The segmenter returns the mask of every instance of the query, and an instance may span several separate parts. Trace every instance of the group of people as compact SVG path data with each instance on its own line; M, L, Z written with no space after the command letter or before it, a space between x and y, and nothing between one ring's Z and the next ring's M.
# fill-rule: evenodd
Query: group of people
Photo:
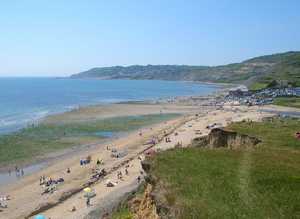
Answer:
M53 179L50 177L46 178L45 176L41 176L40 179L40 185L51 186L52 184L56 184L64 182L64 178L61 178L63 177L56 179L58 180Z
M123 175L121 171L118 171L117 173L117 177L119 180L123 180Z
M170 143L171 141L170 137L165 137L165 141L166 143Z
M0 208L7 208L7 200L8 202L10 200L10 196L8 195L3 195L5 196L0 196Z
M15 171L16 177L19 177L24 176L24 169L22 168L17 167L19 166L15 166ZM11 176L12 171L10 169L8 170L9 176Z
M106 176L107 173L105 169L100 169L102 170L99 169L97 169L93 171L93 176L92 174L91 179L100 179L102 177Z
M118 171L117 173L117 177L119 180L123 180L123 176L122 171ZM130 167L128 163L125 167L125 170L124 171L126 176L130 175L129 174L128 168Z
M89 156L83 159L80 159L80 166L86 165L90 163L91 161L91 156Z
M43 192L42 193L42 194L51 193L55 191L56 189L56 185L60 183L63 183L64 182L64 178L58 178L57 180L53 179L50 177L46 177L43 175L42 177L41 175L39 182L40 180L40 186L43 186L45 188Z

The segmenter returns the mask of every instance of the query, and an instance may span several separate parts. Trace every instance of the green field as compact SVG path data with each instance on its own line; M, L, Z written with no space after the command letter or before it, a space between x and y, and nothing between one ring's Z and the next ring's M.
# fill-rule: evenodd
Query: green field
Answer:
M152 166L150 173L156 180L155 185L161 189L159 193L163 194L165 204L175 211L178 218L186 219L193 218L300 218L300 141L294 137L295 132L300 131L300 121L291 119L279 120L249 123L245 122L235 123L227 128L246 134L257 137L263 141L256 149L248 150L235 150L219 149L213 150L196 148L176 149L160 153L151 160Z
M117 209L118 210L114 212L111 218L114 219L133 219L133 216L128 207L121 207Z
M291 107L300 108L300 97L279 97L275 99L273 103L276 105Z
M250 90L255 91L263 89L267 87L269 85L266 83L256 82L252 84L249 86L249 88Z
M94 122L79 122L63 124L41 124L37 126L29 127L12 134L0 136L0 164L4 165L17 163L23 161L29 161L41 155L58 150L80 145L98 142L104 138L100 133L107 132L125 132L138 129L138 128L174 118L179 114L153 114L153 115L118 117L111 118L93 121Z

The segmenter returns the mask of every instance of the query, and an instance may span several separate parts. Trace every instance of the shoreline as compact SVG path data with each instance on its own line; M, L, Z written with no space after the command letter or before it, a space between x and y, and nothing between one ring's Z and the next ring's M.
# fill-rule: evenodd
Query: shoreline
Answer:
M81 154L75 154L66 159L60 161L49 166L44 169L25 177L18 181L9 185L4 186L0 187L0 194L7 193L12 195L12 197L15 197L14 192L17 192L17 194L22 194L23 192L19 193L17 190L22 190L28 187L34 187L37 185L33 182L37 182L40 175L45 175L47 176L52 175L54 178L56 174L63 174L65 179L68 180L68 176L61 172L68 166L71 167L74 179L70 181L71 184L65 184L68 188L72 185L79 185L87 180L86 173L87 169L83 168L77 168L77 165L80 157L86 156L89 154L93 154L93 160L95 160L94 154L99 153L107 154L104 144L100 144L92 150L85 151ZM105 155L104 163L105 167L109 168L113 165L119 166L125 160L132 156L136 156L134 151L138 146L152 135L151 133L160 130L162 125L168 128L170 124L175 123L183 119L183 117L171 120L171 121L153 125L144 130L144 131L148 130L150 132L141 138L138 135L139 131L135 131L127 136L119 139L114 140L108 145L115 145L120 150L128 150L128 154L126 157L115 160ZM31 193L33 192L39 194L39 190L35 192L35 189L29 188L28 192L30 192L30 197L32 197ZM23 214L20 209L20 212L14 212L18 214ZM127 149L125 149L129 143L131 146ZM77 177L79 173L80 177L80 181ZM20 200L12 199L18 202ZM22 206L26 208L26 205L20 205ZM115 171L114 168L113 166L112 171ZM111 161L107 161L108 158ZM35 208L29 208L32 210ZM136 141L138 137L139 140ZM76 164L76 169L74 166ZM39 200L35 200L35 202ZM22 217L26 215L24 214ZM6 218L10 218L9 216Z
M8 173L9 170L13 170L16 166L24 168L24 169L29 167L32 166L43 164L43 168L47 167L56 161L62 158L67 158L71 156L74 156L74 154L79 153L87 149L91 149L96 146L100 144L105 144L103 143L109 142L118 137L111 137L113 138L109 138L101 140L101 141L89 144L77 145L72 146L72 147L56 151L51 152L34 158L30 160L25 161L21 161L14 164L9 164L6 166L1 166L0 169L0 174ZM1 181L0 183L0 188L1 186Z
M191 110L191 108L179 107L173 104L163 104L151 103L147 101L136 103L123 103L88 106L58 114L47 116L39 124L57 124L66 122L66 124L70 123L92 122L92 120L104 120L108 118L120 118L154 115L167 115L170 113L178 113L178 117ZM105 144L120 138L123 138L137 131L135 129L127 131L114 131L114 136L106 138L100 139L98 141L90 143L78 144L66 148L53 151L27 159L13 162L6 165L0 165L0 178L5 176L10 176L9 173L11 170L12 177L15 173L14 170L16 166L20 169L24 169L25 174L24 177L33 174L50 166L61 159L69 158L77 155L85 151L89 151L95 149L100 144ZM26 169L29 168L41 165L41 168L27 173ZM151 125L147 125L139 128L140 129L146 129ZM95 114L102 114L99 118L95 118ZM18 181L22 178L16 178L12 181ZM74 122L73 118L79 119ZM152 124L155 125L161 123L161 122ZM118 113L122 111L122 116ZM11 135L17 134L12 132ZM0 183L0 187L4 184ZM85 112L90 111L92 112Z
M109 104L85 107L80 108L55 115L48 116L42 121L43 123L62 122L62 117L64 122L71 122L92 121L101 118L109 118L121 116L137 116L146 115L150 113L181 113L179 117L147 126L143 126L137 130L133 130L117 138L107 139L104 141L94 143L92 146L88 145L84 147L80 146L62 151L53 152L53 158L48 158L48 163L40 169L14 182L0 186L0 191L6 191L14 196L15 189L20 190L20 193L26 195L22 191L22 185L28 188L33 187L32 183L37 181L38 177L42 175L57 177L62 174L62 171L68 167L75 168L80 157L95 153L106 154L104 147L106 145L114 145L121 150L129 150L127 159L131 156L136 157L136 152L145 147L140 145L148 139L162 132L162 130L167 130L173 126L168 124L177 124L182 127L186 122L188 117L198 114L204 115L217 108L212 103L217 94L202 96L195 98L195 96L183 97L176 97L174 102L162 101L155 103L147 101ZM82 169L78 169L80 176L83 177L82 180L76 180L77 177L70 181L70 185L74 186L86 182L86 170ZM111 158L106 157L105 160L105 166L112 168L117 161L112 162ZM150 132L141 139L137 134L141 131ZM34 162L29 162L29 166L35 164L46 158L39 158L42 159ZM69 180L67 175L63 174L67 181ZM66 189L69 188L68 183ZM28 190L32 192L32 188ZM209 104L203 104L204 102ZM64 188L62 191L66 191ZM57 195L52 197L57 197Z
M218 83L203 82L187 81L183 82L191 83L210 84L218 86L216 90L210 94L206 95L198 95L176 96L172 97L172 101L170 103L170 98L156 99L147 100L125 101L118 102L114 103L102 103L86 105L81 107L80 105L68 110L47 115L32 122L37 125L45 123L46 124L54 118L56 117L61 118L67 115L84 111L91 109L108 108L118 108L119 105L123 106L128 105L134 108L135 105L142 106L159 106L163 108L170 105L181 105L189 106L188 102L196 98L198 103L200 99L213 99L222 94L227 92L233 85ZM99 144L104 144L105 142L109 142L117 138L126 136L135 131L135 129L124 134L116 133L115 132L116 136L112 138L106 138L102 139L97 142L82 144L74 145L68 148L54 151L27 160L21 161L17 161L16 163L3 166L4 165L0 166L0 174L8 173L9 170L13 170L15 166L20 166L23 168L25 168L43 163L43 168L45 168L62 157L68 157ZM24 127L12 132L0 135L11 135L16 134L22 130L28 128L28 125ZM114 115L110 115L101 117L100 119L106 118L110 118L119 117L121 114L115 113ZM132 115L149 115L146 113L136 113L136 112ZM124 114L120 116L132 116ZM89 119L85 120L88 121Z
M227 107L223 109L217 109L217 107L206 107L200 108L197 106L195 111L191 110L178 118L156 124L146 128L142 128L143 136L139 136L140 129L135 131L122 138L114 140L109 144L114 146L120 151L125 150L128 152L126 156L118 159L111 157L110 151L105 150L105 145L99 144L95 149L86 151L81 154L75 154L48 167L29 176L24 177L20 181L4 187L0 188L12 197L12 200L8 202L9 209L19 209L16 211L5 211L1 213L9 219L23 217L40 213L55 219L59 218L59 215L64 215L68 218L81 218L97 208L105 207L103 200L113 200L117 192L120 196L120 191L124 191L132 185L138 185L136 179L139 175L141 169L138 156L150 146L143 144L156 135L160 139L157 145L151 146L156 150L166 150L175 146L177 142L182 142L184 148L188 146L191 140L198 136L198 130L205 136L208 132L207 125L218 122L225 126L230 122L241 121L245 119L250 119L257 120L272 114L258 111L258 107ZM89 182L95 160L99 157L104 160L104 165L100 167L105 169L109 172L106 177L90 185L97 192L97 196L93 199L94 207L86 208L82 197L83 193L81 190ZM40 195L41 190L37 183L38 179L41 175L51 176L52 178L62 177L66 180L64 184L58 186L56 193L46 195L45 197ZM119 181L116 177L117 171L123 171L128 161L130 166L129 171L129 176L125 177L125 181L120 181L114 188L107 188L105 182L107 180ZM92 155L93 164L87 167L80 167L78 162L80 158L88 155ZM171 144L164 142L165 130L172 140ZM45 205L45 199L48 203L52 203L48 210L44 210L39 207ZM69 193L73 191L64 201L60 201L63 194ZM72 174L65 174L66 167L71 167ZM78 210L74 213L69 210L75 205ZM21 195L23 199L16 199L15 197ZM132 106L137 107L137 105Z
M81 104L76 105L72 106L66 106L65 109L61 109L52 111L47 110L48 112L44 115L38 118L32 120L16 127L6 131L4 130L0 132L0 136L5 135L16 133L21 130L30 126L33 124L39 124L44 122L47 118L52 116L59 115L78 110L86 108L94 107L98 107L119 104L149 104L166 103L170 99L174 100L183 98L186 99L194 97L205 97L216 96L219 92L223 92L233 87L239 86L235 84L221 83L206 82L196 81L166 81L169 82L178 82L187 83L202 84L213 85L217 87L212 93L203 95L197 94L182 95L176 96L172 96L161 98L155 98L136 100L128 100L112 102L108 102L90 103L81 105ZM62 78L67 79L73 80L75 79L69 78Z
M161 116L162 121L155 122L152 124L147 124L137 128L133 127L128 130L118 131L120 130L111 131L112 136L108 137L101 137L96 140L88 141L83 139L83 142L72 145L62 149L57 149L53 151L47 152L43 154L31 157L24 160L15 161L6 165L1 164L0 169L0 179L2 174L8 174L10 170L13 175L15 167L17 167L20 169L24 169L33 166L43 164L43 168L47 167L60 159L68 158L78 154L82 152L95 149L99 144L107 144L113 141L127 136L140 129L146 129L151 126L169 120L165 120L164 117L172 114L167 113L163 114L155 113L157 114L143 114L141 111L138 115L147 122L146 116ZM91 124L94 122L89 118L83 118L83 120L77 121L70 121L66 118L63 122L59 117L59 124L55 118L53 122L53 116L66 117L67 114L75 114L74 116L77 118L86 115L85 113L77 110L73 110L64 113L50 116L46 117L40 124L50 125L50 128L53 124L59 126L62 124L73 124L80 123ZM108 117L104 116L97 119L100 123L105 123L106 119L112 119L112 120L125 118L131 118L133 115L124 115L120 116L117 114ZM110 105L102 106L104 105L93 106L93 109L101 110L105 107L104 111L110 111L116 108L120 108L116 104ZM91 107L84 107L79 110L89 110ZM134 104L130 104L130 108L136 108ZM175 114L170 117L180 117L180 114L176 115ZM16 135L16 133L11 133L12 136ZM100 132L103 130L99 130ZM81 138L79 134L79 138Z

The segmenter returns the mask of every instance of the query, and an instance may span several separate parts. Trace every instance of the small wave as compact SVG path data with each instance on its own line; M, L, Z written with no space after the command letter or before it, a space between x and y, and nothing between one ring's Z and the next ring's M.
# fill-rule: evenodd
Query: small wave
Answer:
M51 112L48 110L42 110L40 111L34 111L30 113L30 112L17 113L12 115L6 116L0 118L0 133L5 133L18 130L18 129L26 127L29 124L35 123L36 122L48 115Z

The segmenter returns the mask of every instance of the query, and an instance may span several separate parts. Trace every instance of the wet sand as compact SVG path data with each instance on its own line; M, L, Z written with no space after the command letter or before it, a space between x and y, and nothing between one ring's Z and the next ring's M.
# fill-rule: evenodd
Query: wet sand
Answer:
M86 122L116 117L133 116L139 116L153 114L165 114L172 113L183 114L195 112L199 107L174 104L164 104L166 103L156 104L144 102L140 102L138 103L125 103L105 105L99 105L86 107L73 110L65 113L48 116L39 123L54 124L84 122ZM20 162L0 166L0 186L8 182L12 182L20 178L12 177L16 174L14 173L15 165L25 170L25 174L32 173L36 170L35 166L40 166L42 162L44 167L56 162L57 158L62 159L75 154L73 153L81 153L82 150L89 150L100 144L101 144L127 134L126 132L124 133L116 133L112 136L108 136L109 138L88 142L85 140L81 143L68 148L48 153ZM9 177L9 170L13 172ZM9 180L5 180L5 176L8 176Z
M200 110L199 106L185 105L181 105L174 103L175 104L165 103L154 104L150 103L143 102L139 103L126 104L125 103L95 106L86 107L77 109L61 114L53 115L46 118L43 122L46 123L62 123L87 121L91 121L99 119L112 118L110 117L134 116L147 115L151 114L172 113L176 113L183 114L196 112Z

